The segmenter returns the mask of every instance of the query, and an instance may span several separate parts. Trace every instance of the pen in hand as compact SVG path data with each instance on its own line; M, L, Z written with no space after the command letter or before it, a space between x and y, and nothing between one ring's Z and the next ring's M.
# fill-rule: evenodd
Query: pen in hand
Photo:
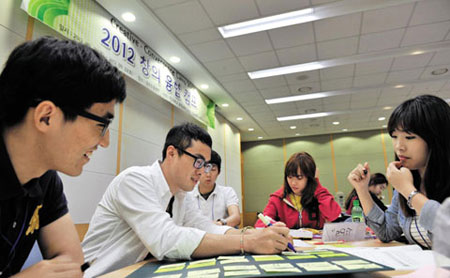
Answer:
M261 212L260 214L259 212L258 217L266 226L272 226L272 223L268 220L266 216L264 216ZM294 247L289 241L288 243L288 248L295 252L297 252Z
M87 262L86 262L81 265L81 271L84 272L94 263L95 259L92 260Z

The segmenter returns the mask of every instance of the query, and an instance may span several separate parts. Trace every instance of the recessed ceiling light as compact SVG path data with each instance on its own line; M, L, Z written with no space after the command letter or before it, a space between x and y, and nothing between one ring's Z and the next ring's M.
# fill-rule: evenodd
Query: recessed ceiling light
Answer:
M331 123L334 125L339 125L341 123L337 121L336 121Z
M311 8L310 8L300 10L266 17L237 23L224 26L217 28L224 38L227 38L252 33L278 28L311 21L311 14L315 11Z
M241 121L244 119L241 117L237 117L236 120Z
M256 137L259 139L263 139L263 137L261 136Z
M310 92L312 89L312 87L308 86L304 86L306 87L302 87L298 88L298 92L307 93L305 92Z
M170 56L170 61L173 63L178 63L182 60L180 58L176 56L172 56L171 58Z
M381 121L385 120L387 118L383 117L379 117L378 120Z
M207 89L209 88L209 85L205 84L201 84L200 86L201 88L206 90Z
M254 128L248 128L248 131L254 131Z
M126 12L121 15L122 19L126 21L127 22L134 22L136 18L134 14L130 12Z
M294 134L297 136L298 136L301 134L299 133Z
M399 89L399 88L403 88L406 86L402 85L397 85L393 87Z
M344 131L344 132L349 130L345 128L341 130Z
M228 103L224 103L220 106L225 107L229 107L229 104Z
M448 68L440 68L442 69L437 69L432 71L431 74L434 75L440 75L444 74L448 72Z
M296 126L290 126L290 129L296 129Z
M424 53L424 51L415 51L410 54L412 55L419 55Z
M394 108L391 106L387 106L383 107L383 110L388 110Z
M383 128L386 128L388 126L386 125L382 125Z

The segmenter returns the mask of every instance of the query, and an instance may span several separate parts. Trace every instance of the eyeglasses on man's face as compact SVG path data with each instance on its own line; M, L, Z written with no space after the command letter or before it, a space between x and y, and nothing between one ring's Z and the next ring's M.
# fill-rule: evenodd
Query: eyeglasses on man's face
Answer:
M103 137L106 133L108 129L108 128L112 121L111 119L107 119L93 114L86 111L79 111L81 112L76 112L78 115L101 123L100 127L101 126L102 127L101 134L100 136Z
M205 173L209 173L211 171L212 165L211 163L206 163L205 159L201 157L195 155L179 147L174 145L175 149L176 148L185 154L193 158L194 158L194 160L193 167L196 169L200 169L203 167L204 167L204 171Z

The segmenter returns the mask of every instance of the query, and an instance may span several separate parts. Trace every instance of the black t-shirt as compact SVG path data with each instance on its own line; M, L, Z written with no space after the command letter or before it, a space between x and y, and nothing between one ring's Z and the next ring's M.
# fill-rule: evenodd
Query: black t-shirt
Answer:
M55 171L48 171L40 177L31 180L23 186L20 184L13 168L2 137L0 133L0 277L8 277L20 271L30 252L39 234L40 229L58 219L68 213L67 202L63 190L63 186L59 177Z

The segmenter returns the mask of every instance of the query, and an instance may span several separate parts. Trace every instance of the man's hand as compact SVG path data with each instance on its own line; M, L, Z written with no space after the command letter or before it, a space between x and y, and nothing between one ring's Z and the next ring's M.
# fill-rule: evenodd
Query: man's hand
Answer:
M261 254L273 254L280 253L285 250L286 250L288 242L292 243L292 239L289 235L289 230L284 223L278 222L272 226L264 229L257 229L253 230L250 234L244 236L244 249L250 253Z
M72 260L67 256L60 256L50 260L43 260L36 264L13 276L13 277L18 278L34 277L57 278L82 278L83 275L80 264Z

